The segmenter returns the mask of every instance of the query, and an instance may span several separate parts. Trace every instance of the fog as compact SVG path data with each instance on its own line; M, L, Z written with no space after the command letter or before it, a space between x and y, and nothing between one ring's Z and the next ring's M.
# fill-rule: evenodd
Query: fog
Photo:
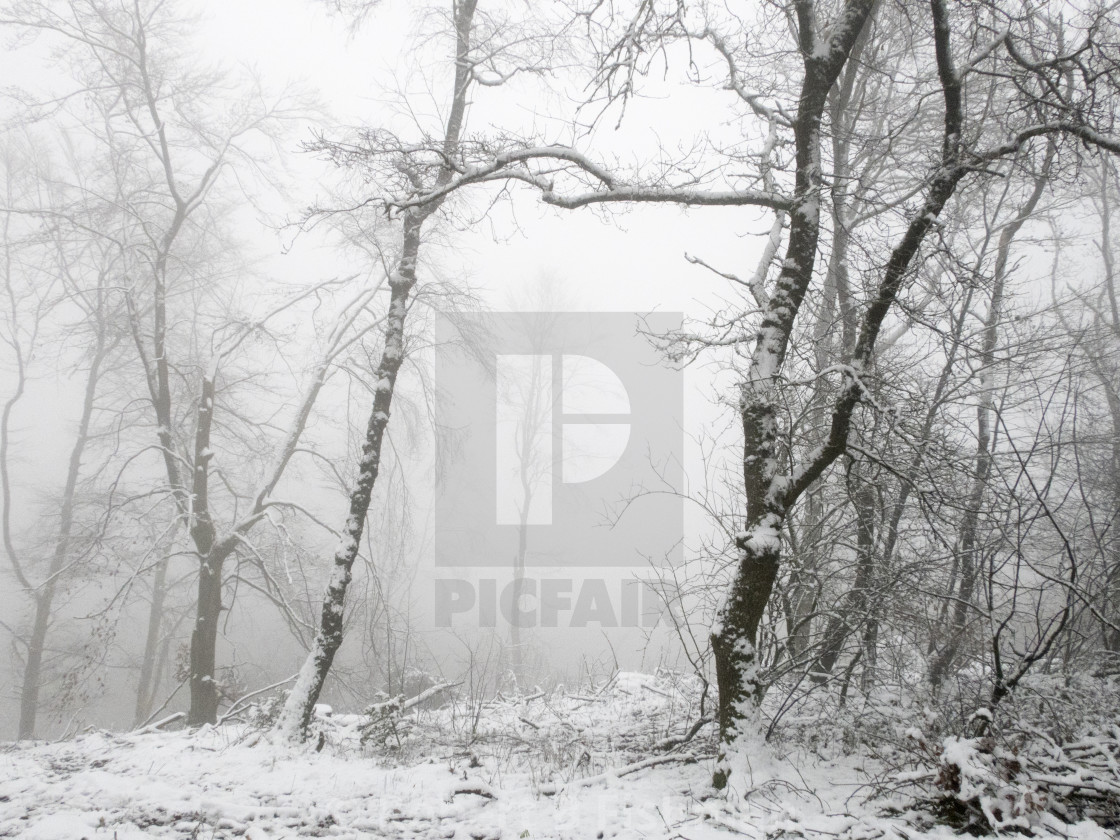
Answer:
M1094 4L941 3L548 3L375 0L13 0L0 6L3 133L0 145L0 532L0 735L25 762L58 763L42 740L152 736L173 750L216 736L294 761L300 750L409 765L425 750L491 773L529 774L536 798L671 763L703 764L690 779L730 804L783 784L825 805L836 785L799 776L814 761L838 761L880 795L905 790L922 831L940 822L961 830L1116 824L1120 746L1109 708L1120 666L1120 356L1114 208L1119 199L1115 21ZM639 721L618 756L612 715ZM473 782L446 795L499 799ZM1051 744L1079 757L1053 765Z
M323 124L377 124L439 114L429 88L441 80L412 53L411 40L432 23L409 13L408 4L388 4L358 30L314 3L199 4L189 44L231 80L249 78L264 91L296 90L312 110L285 126L267 160L280 176L236 176L253 203L224 210L233 226L221 230L235 244L237 269L217 264L243 317L262 317L277 290L380 270L366 249L342 248L329 220L304 217L306 207L321 203L337 173L302 147ZM617 338L657 361L638 332L647 314L660 312L703 318L724 299L725 282L685 260L686 249L716 262L754 262L761 237L744 236L740 222L714 210L655 207L610 214L549 210L527 194L489 209L473 199L432 239L424 265L437 283L452 283L470 292L472 309L632 313ZM388 599L403 628L383 627L385 634L402 633L400 663L379 663L374 638L345 644L324 699L342 708L362 706L375 692L403 687L393 668L452 678L476 655L495 659L484 679L501 682L501 648L508 644L509 610L497 610L503 628L464 614L448 629L434 616L448 585L435 564L436 433L432 428L434 323L428 318L412 330L415 346L402 375L395 419L408 427L390 431L393 488L377 497L370 521L383 520L396 535L370 534L367 566L357 572L359 599ZM333 377L321 393L306 432L321 460L294 463L275 493L296 500L309 519L285 515L281 542L260 548L278 585L307 606L278 605L253 585L230 584L216 655L233 695L283 680L296 672L312 633L311 610L328 571L326 564L347 506L335 473L345 473L367 408L354 375ZM116 728L132 724L135 686L148 620L148 581L159 550L144 543L160 533L155 507L132 514L130 548L70 583L54 623L61 632L52 647L61 666L54 679L66 682L40 723L41 734L53 736L91 724ZM545 587L571 589L565 618L531 630L532 683L548 684L623 668L681 666L679 643L665 622L622 619L630 585L651 577L647 548L677 555L713 531L703 512L677 498L679 526L647 546L627 548L628 560L603 575L563 557L533 572ZM54 515L52 496L65 481L68 450L81 406L83 348L63 343L34 370L11 421L10 483L20 491L9 508L13 532L25 540ZM711 370L684 369L672 386L683 402L673 454L690 478L673 482L676 493L704 475L694 431L719 422ZM294 407L301 357L279 361L278 349L259 340L238 365L261 371L282 368L247 397L246 412L279 424ZM176 615L166 621L159 704L174 690L189 641L189 569L184 563ZM30 95L47 95L69 84L47 68L49 51L42 38L8 57ZM506 98L488 108L483 88L471 124L502 122L526 126L553 119L548 113ZM506 560L466 578L471 595L508 590L512 572ZM313 347L309 302L278 329L289 347ZM20 683L18 653L9 662L2 721L14 736ZM610 145L636 153L661 141L641 127L604 135ZM615 490L592 505L606 536L631 494ZM16 588L5 587L4 611L14 630L29 617ZM151 452L130 464L131 480L161 481ZM586 605L609 592L608 615L588 617ZM189 699L182 684L161 711L181 710ZM642 615L659 607L652 589L643 588ZM592 585L573 627L570 620L587 578ZM673 107L666 101L641 104L657 114ZM689 101L685 113L698 118L698 102ZM631 453L644 458L639 440L631 442ZM627 522L642 522L642 511L631 511ZM121 386L140 386L136 371Z

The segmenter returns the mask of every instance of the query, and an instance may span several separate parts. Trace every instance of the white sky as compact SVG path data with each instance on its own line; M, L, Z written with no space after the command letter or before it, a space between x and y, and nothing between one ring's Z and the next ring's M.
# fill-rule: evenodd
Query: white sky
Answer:
M685 251L739 274L753 271L761 239L743 234L762 234L768 226L753 211L718 208L687 212L671 207L643 208L618 215L616 225L605 223L592 211L557 211L541 206L534 196L522 191L513 208L501 207L481 229L456 235L454 260L442 259L445 271L466 272L474 283L493 290L495 308L507 308L508 286L546 273L563 281L573 307L600 310L645 310L653 308L702 315L729 290L727 282L683 261ZM325 3L314 0L201 0L209 44L215 57L256 67L269 86L278 87L288 80L306 80L319 90L331 113L342 122L375 124L390 117L385 88L396 79L414 89L418 80L407 77L417 4L387 1L374 11L359 32L351 36L344 21L328 13ZM712 122L711 102L667 102L640 103L622 132L600 131L596 147L627 147L653 137L642 108L653 118L675 108L675 119L657 119L660 132L675 125L684 137L694 133L693 120L703 108ZM537 119L526 103L512 103L502 114ZM505 95L484 89L475 98ZM430 110L432 104L420 101L413 107Z
M575 310L681 312L699 318L738 293L728 282L684 261L686 251L726 270L751 274L769 222L750 209L709 208L686 211L670 206L645 207L615 214L609 222L592 210L560 211L545 207L529 191L520 191L512 204L499 205L474 229L449 233L436 258L441 273L480 288L493 309L509 309L514 301L532 300L524 291L544 277L558 281L567 307ZM202 15L200 42L206 49L199 62L252 67L272 91L290 82L305 82L316 88L333 117L343 124L373 124L392 119L392 84L423 90L424 80L406 72L417 65L412 36L416 28L415 4L398 0L384 2L355 35L318 0L194 0ZM693 98L634 103L629 121L619 133L609 124L586 149L625 149L654 141L651 124L687 139L698 124L717 124L722 117L711 97ZM267 230L245 231L261 249L274 255L265 271L277 279L300 282L348 273L336 254L314 235L299 239L289 254L282 254L279 240ZM707 399L716 391L711 368L693 368L687 372L686 425L692 431L713 421L719 412ZM32 466L40 476L64 474L65 448L36 447ZM491 119L519 116L535 122L548 119L547 104L513 102ZM35 382L26 402L70 405L74 402L45 393L73 387L62 382ZM36 422L45 437L71 427L73 413L64 409ZM306 196L314 195L319 163L297 155L297 169L307 174ZM436 106L421 100L409 104L429 114ZM483 89L477 98L505 96L506 92ZM298 208L276 207L276 215L295 215ZM486 204L481 192L471 202L479 209ZM671 146L676 137L657 137ZM293 149L306 133L289 141ZM483 118L476 111L475 128Z
M493 309L523 308L542 276L559 282L565 307L576 310L681 312L700 319L740 293L733 285L684 259L685 251L721 268L744 276L753 273L770 222L753 209L701 208L688 211L667 205L620 210L607 222L595 210L563 211L546 207L528 190L520 190L513 204L499 204L477 228L450 234L450 246L438 248L438 265L444 274L480 289ZM209 41L216 58L254 65L267 82L278 87L288 80L306 80L318 89L334 116L345 124L373 124L393 118L391 85L422 91L425 83L406 71L417 63L413 48L417 17L415 3L386 0L355 35L318 0L203 0ZM585 148L604 156L646 144L691 142L697 124L719 127L726 115L727 93L693 91L688 96L631 102L628 120L618 132L611 120ZM711 400L727 382L717 382L712 366L695 366L686 370L685 431L726 427L728 417ZM275 265L284 273L316 272L329 275L323 264L333 256L304 239ZM550 103L511 102L488 119L548 120ZM507 91L477 90L472 126L482 129L482 108ZM695 486L699 486L699 450L686 435L686 464ZM697 509L686 504L686 529L691 533L707 529ZM421 95L409 102L414 109L431 114L435 106ZM478 209L485 207L484 193L476 192L470 202Z

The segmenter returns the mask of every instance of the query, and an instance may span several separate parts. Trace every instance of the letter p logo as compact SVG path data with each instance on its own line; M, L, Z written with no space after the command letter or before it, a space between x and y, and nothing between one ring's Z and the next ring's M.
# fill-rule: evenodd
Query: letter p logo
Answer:
M502 354L496 356L495 444L496 448L496 523L500 525L551 525L553 521L553 483L576 484L594 481L620 462L630 439L630 400L623 382L605 364L588 356L571 354L551 355L522 355Z
M683 533L683 501L664 489L682 486L683 374L667 366L645 337L638 333L639 316L622 313L475 313L444 316L436 324L436 420L441 432L437 453L436 524L436 565L510 567L514 557L524 558L526 566L647 566L651 558L665 559L678 552ZM641 319L646 331L657 332L680 329L680 316L659 314Z

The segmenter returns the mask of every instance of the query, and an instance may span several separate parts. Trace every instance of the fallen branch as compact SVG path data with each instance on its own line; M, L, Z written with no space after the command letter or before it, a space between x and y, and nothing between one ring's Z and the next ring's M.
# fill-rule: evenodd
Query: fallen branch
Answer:
M184 678L176 687L164 701L140 726L145 727L161 712L166 708L179 691L187 682L189 678Z
M443 683L433 686L410 699L405 700L404 695L400 695L387 701L367 707L364 714L371 715L380 714L384 715L406 711L442 692L462 685L462 681L453 683Z
M570 787L582 788L628 775L659 765L678 762L689 764L698 761L695 756L681 754L651 757L598 775L570 781L559 785L553 783L542 785L539 789L539 793L546 796L553 796Z
M185 713L181 711L172 714L164 718L141 729L135 731L135 734L148 734L157 731L174 722L185 717Z
M283 680L244 695L234 702L227 711L217 720L217 724L220 725L233 716L236 711L240 711L239 706L246 701L261 694L268 692L294 680L299 674L295 674Z
M364 712L371 719L359 728L363 745L377 735L388 737L395 725L395 721L399 716L436 695L461 685L461 681L453 683L442 683L434 686L407 700L402 695L387 701L369 706Z
M480 781L464 781L454 787L451 792L451 797L462 794L469 794L479 796L491 800L496 800L497 796L493 792L488 786Z
M702 717L697 720L683 736L671 736L654 745L654 751L663 752L673 749L691 741L703 726L712 722L714 719L707 717Z

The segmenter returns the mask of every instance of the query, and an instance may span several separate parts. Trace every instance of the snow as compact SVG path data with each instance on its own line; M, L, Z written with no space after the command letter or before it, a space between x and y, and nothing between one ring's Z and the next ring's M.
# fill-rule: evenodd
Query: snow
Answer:
M626 674L612 681L609 703L589 691L508 703L497 703L478 727L472 753L462 751L469 738L433 754L411 753L396 763L352 741L357 715L333 715L339 722L322 753L272 743L244 725L206 727L196 732L125 734L94 732L60 744L12 745L0 758L0 836L77 839L171 836L292 838L305 836L507 838L636 838L673 835L669 828L683 821L696 827L693 840L726 836L717 826L704 827L699 800L709 771L702 763L683 764L675 759L618 776L630 756L622 745L629 738L662 737L667 713L673 709L683 727L689 701L679 692L647 676ZM513 762L485 744L503 735L511 747L522 738L547 738L558 746L578 744L581 754L555 761L536 753ZM601 736L614 737L613 754Z
M432 709L419 704L396 719L388 737L361 739L370 717L321 709L315 725L323 735L323 749L276 742L245 722L189 731L122 734L96 731L62 742L0 745L0 836L42 840L133 840L152 837L246 838L250 840L308 837L454 838L458 840L528 840L550 838L621 840L704 840L785 836L837 840L952 837L949 829L922 830L884 816L852 794L859 782L856 760L795 755L763 744L758 732L746 734L741 743L756 751L745 757L754 779L730 795L712 792L713 726L703 728L694 740L666 753L656 748L668 736L681 736L698 716L698 686L692 677L666 672L655 675L619 673L606 682L477 703L465 695ZM1090 823L1054 826L1052 836L1099 840L1109 835ZM961 741L946 744L949 759L972 762L972 746Z
M88 817L81 817L69 814L57 814L48 816L39 821L28 831L21 835L28 840L79 840L86 837L92 837L96 826Z
M295 685L291 689L281 713L275 733L282 744L296 744L300 736L304 710L316 679L318 670L317 656L324 642L317 633L311 651L305 659L299 671Z
M815 224L819 221L820 213L820 203L819 198L814 196L802 202L797 210L807 224Z
M781 534L781 519L775 514L767 514L750 530L740 531L736 536L737 542L744 543L749 542L752 549L760 551L769 549L776 550L780 548ZM782 480L788 483L788 478Z
M780 331L772 327L764 327L760 332L763 338L759 348L752 359L752 367L750 373L750 378L752 383L764 382L773 378L776 374L778 366L778 358L773 349L776 342L780 341Z

